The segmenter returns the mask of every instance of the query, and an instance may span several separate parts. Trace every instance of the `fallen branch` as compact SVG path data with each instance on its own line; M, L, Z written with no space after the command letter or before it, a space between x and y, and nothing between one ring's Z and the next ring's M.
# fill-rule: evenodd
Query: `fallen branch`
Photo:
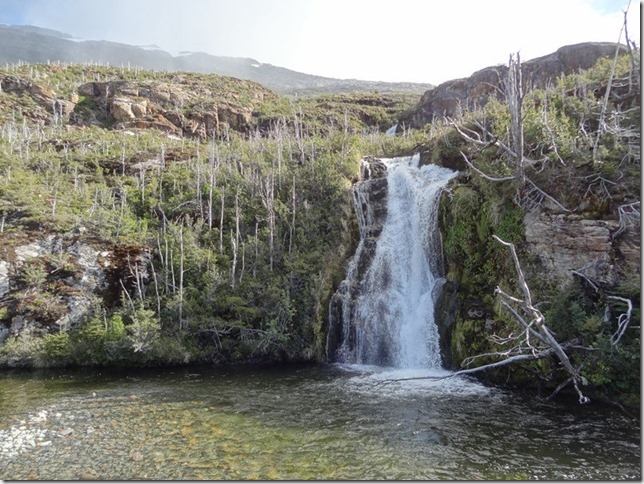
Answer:
M570 210L565 207L553 197L548 194L537 186L534 182L527 177L524 177L527 182L536 190L546 198L551 201L561 209L567 212L571 212L571 210Z
M377 384L386 384L403 381L424 380L434 380L439 381L464 375L468 375L476 373L522 361L531 361L544 358L552 354L552 350L544 350L544 351L535 355L533 354L526 354L518 355L496 362L469 369L460 370L443 376L424 376L382 380Z
M532 324L534 324L546 344L552 348L565 369L574 377L578 377L577 371L572 365L567 355L561 346L554 338L545 324L545 318L541 312L532 304L532 297L519 261L514 245L504 241L494 234L493 238L503 245L510 248L515 267L519 280L519 285L524 297L523 301L516 298L511 298L516 302L527 312L532 316ZM497 292L501 294L506 294L501 292L497 288Z

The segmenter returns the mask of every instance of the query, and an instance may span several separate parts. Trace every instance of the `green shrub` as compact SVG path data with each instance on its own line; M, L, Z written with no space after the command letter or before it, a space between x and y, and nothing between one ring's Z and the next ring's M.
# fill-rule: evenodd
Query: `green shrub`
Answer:
M47 362L56 365L68 364L72 359L71 351L72 347L70 337L68 332L61 331L57 333L46 334L42 339L44 357Z

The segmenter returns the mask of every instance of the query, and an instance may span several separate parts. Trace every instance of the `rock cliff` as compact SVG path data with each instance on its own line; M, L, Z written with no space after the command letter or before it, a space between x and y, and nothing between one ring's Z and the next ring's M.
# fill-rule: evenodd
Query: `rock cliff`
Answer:
M420 128L435 119L441 119L445 116L452 117L472 109L485 105L490 97L499 97L503 91L507 69L505 65L487 67L476 72L469 77L447 81L432 89L425 92L412 114L402 121L415 128ZM599 58L613 56L618 48L623 51L627 48L613 43L582 43L562 47L552 54L522 62L522 74L525 89L542 88L561 76L593 66Z
M573 271L580 273L597 283L605 287L615 286L625 272L639 273L641 269L641 261L640 248L641 244L640 225L638 220L629 220L620 232L620 223L616 220L595 220L572 214L550 214L539 211L534 211L526 214L524 218L525 228L526 250L538 259L543 273L559 284L569 283L573 276Z
M327 333L326 350L326 357L332 361L341 360L347 355L343 354L348 349L340 347L343 340L353 345L355 328L350 324L354 303L359 291L359 284L374 257L377 241L382 231L387 215L387 195L388 191L387 168L379 159L366 158L361 161L361 180L353 186L354 208L357 215L360 232L360 241L353 256L347 263L346 277L341 283L331 299L329 306L329 328ZM349 334L346 338L344 333Z

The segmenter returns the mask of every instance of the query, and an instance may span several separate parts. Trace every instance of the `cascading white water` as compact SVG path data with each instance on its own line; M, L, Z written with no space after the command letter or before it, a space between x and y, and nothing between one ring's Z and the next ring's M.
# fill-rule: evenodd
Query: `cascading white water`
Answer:
M439 274L441 256L440 237L437 230L439 192L457 172L434 165L419 166L419 155L411 157L380 160L387 166L387 214L368 268L359 276L358 266L369 230L368 223L369 214L364 212L364 187L357 187L354 193L360 226L361 239L356 253L348 268L347 278L336 295L336 303L340 300L344 339L339 352L346 361L362 364L372 364L405 368L441 368L438 330L434 321L434 291L440 279Z

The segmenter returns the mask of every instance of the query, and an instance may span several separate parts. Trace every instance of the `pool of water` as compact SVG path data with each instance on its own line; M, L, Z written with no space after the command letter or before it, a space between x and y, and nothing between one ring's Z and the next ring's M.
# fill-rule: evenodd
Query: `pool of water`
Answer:
M0 479L67 480L127 480L342 479L462 479L579 479L584 480L641 479L640 425L619 413L592 405L551 403L546 405L462 378L396 381L411 376L441 377L443 372L402 371L363 366L331 366L149 369L145 370L0 372Z

